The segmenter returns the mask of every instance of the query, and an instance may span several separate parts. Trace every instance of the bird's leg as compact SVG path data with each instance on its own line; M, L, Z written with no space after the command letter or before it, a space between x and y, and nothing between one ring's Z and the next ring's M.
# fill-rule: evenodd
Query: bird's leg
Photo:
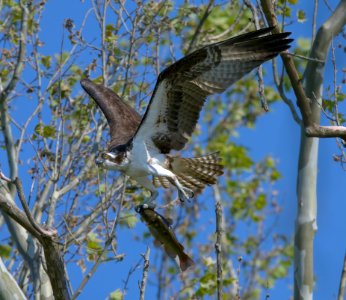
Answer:
M176 186L178 190L178 196L181 202L184 202L194 197L194 193L193 190L189 189L190 188L183 187L175 175L172 179L172 184Z
M171 183L172 184L177 187L178 191L179 199L183 202L189 199L194 197L194 192L190 189L182 186L177 177L173 172L167 169L154 161L150 159L149 161L148 159L148 166L152 174L156 176L162 176L167 178Z

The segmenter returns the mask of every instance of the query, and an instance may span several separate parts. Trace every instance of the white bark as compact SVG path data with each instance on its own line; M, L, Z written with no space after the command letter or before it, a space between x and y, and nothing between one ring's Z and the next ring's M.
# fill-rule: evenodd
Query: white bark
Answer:
M33 280L35 292L35 299L54 299L50 282L48 276L44 270L41 262L40 255L42 255L39 250L37 244L24 228L22 227L5 214L3 214L6 223L19 252L28 266L30 270L30 275ZM7 184L0 180L0 192L9 202L13 203L14 201L10 192L6 186ZM1 294L2 290L0 290L0 299L8 299L6 298L1 298L5 295Z
M309 300L313 298L314 275L313 270L313 243L314 235L317 229L317 199L316 195L318 158L318 139L306 137L304 127L302 129L299 159L297 188L298 206L295 234L294 285L294 299L300 299ZM346 22L346 0L342 0L332 15L320 28L314 41L310 57L321 61L325 61L333 36L339 33ZM320 106L322 98L324 71L325 64L314 61L309 61L306 69L304 86L306 96L312 99L311 106L313 123L320 124Z
M1 258L0 259L0 298L3 299L23 300L27 299L22 291L13 277L8 271Z

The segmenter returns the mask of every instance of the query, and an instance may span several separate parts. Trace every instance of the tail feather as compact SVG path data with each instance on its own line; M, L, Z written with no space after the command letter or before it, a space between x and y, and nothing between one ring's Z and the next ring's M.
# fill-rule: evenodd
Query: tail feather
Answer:
M170 168L173 172L178 178L178 179L183 185L196 191L200 191L207 185L215 184L217 180L218 176L223 175L223 166L221 163L221 159L218 152L216 152L211 154L199 157L189 158L169 157Z
M153 183L155 187L159 187L161 186L165 188L168 188L170 186L170 182L169 181L166 177L154 176L153 177Z
M205 185L200 181L191 176L182 174L179 174L178 176L178 180L184 185L185 182L186 186L187 187L192 189L196 187L200 189L203 189Z

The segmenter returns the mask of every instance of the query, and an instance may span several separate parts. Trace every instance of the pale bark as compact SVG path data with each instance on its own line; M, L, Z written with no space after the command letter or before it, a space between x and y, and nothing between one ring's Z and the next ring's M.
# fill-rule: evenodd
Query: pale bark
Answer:
M69 291L67 285L67 280L65 274L64 265L58 241L56 241L57 236L54 235L54 230L51 231L44 229L38 224L33 225L32 221L20 210L17 207L12 201L8 201L5 195L0 193L0 209L4 214L5 217L11 219L11 222L16 223L18 228L23 231L23 234L27 235L28 243L27 248L17 248L22 250L26 250L22 255L29 266L31 274L37 281L38 286L36 286L34 281L35 295L35 299L47 299L66 300L70 299ZM43 254L37 242L33 239L36 238L40 243L43 249ZM46 264L47 274L43 267L42 261ZM0 299L5 296L6 295L0 294ZM4 184L2 189L6 191Z
M222 203L220 191L218 185L213 185L215 202L216 236L216 239L214 247L215 247L217 266L217 279L216 277L217 285L217 299L220 300L223 298L223 282L222 249L224 232L223 215Z
M144 300L145 298L145 291L147 283L148 277L149 265L150 265L149 261L150 255L150 249L148 246L145 255L143 255L144 262L142 280L141 279L140 290L140 300Z
M294 248L294 299L312 299L314 279L313 272L313 245L314 235L317 229L316 216L317 209L316 202L317 165L318 149L318 139L306 137L304 133L304 129L302 129L299 159L297 186L297 191L298 203L295 233Z
M25 300L27 299L22 291L13 277L8 271L1 258L0 256L0 298L3 299L8 299Z
M320 126L320 120L325 61L333 36L337 35L346 23L346 0L342 0L332 15L320 28L313 43L312 50L310 56L313 60L309 60L305 73L303 85L291 57L282 55L283 61L291 81L303 119L299 159L297 186L298 207L295 232L294 277L294 299L301 299L308 300L313 298L314 275L313 270L313 245L314 235L317 229L316 215L317 211L317 199L316 195L317 177L318 155L318 139L310 136L323 137L340 137L345 139L346 135L346 128L341 126ZM269 24L277 26L278 23L273 9L270 0L262 0L261 2Z
M20 36L16 64L12 76L6 86L0 90L0 110L1 128L4 135L10 170L10 177L13 178L17 177L18 169L16 150L9 120L7 101L9 96L15 88L18 81L23 71L25 62L26 47L29 15L29 10L25 1L21 1L20 4L22 14L21 21ZM4 215L4 219L12 237L18 249L24 260L29 267L33 281L35 293L35 297L39 299L53 299L52 292L47 275L44 271L42 265L38 259L38 249L36 244L23 228L5 214ZM14 203L14 199L15 189L7 186L0 182L0 194L2 194L7 201ZM0 298L4 295L0 294Z
M343 300L345 295L346 279L346 254L345 254L343 263L343 267L342 269L340 281L339 288L338 296L337 300Z
M313 299L314 276L313 269L313 245L314 235L317 229L317 198L316 194L318 163L318 139L306 137L306 129L302 129L299 159L297 188L298 206L295 234L294 289L295 299ZM339 33L346 22L346 1L344 0L339 3L337 8L329 19L320 27L314 40L310 57L321 61L325 61L333 36ZM319 124L320 122L322 95L325 64L314 61L309 61L305 72L304 81L304 87L306 96L311 99L315 99L310 103L311 111L311 118L314 124Z
M304 135L311 137L318 137L323 138L340 137L346 141L346 126L322 126L318 123L315 122L314 118L315 114L312 110L314 105L318 105L315 95L307 95L300 76L294 64L293 57L284 52L281 55L284 65L288 75L297 100L297 104L300 110L304 126ZM346 16L345 11L345 0L342 0L333 14L333 22L328 22L331 18L321 27L319 32L322 37L331 41L332 37L338 34L345 23ZM261 0L261 4L265 15L270 26L275 26L273 32L276 33L280 32L280 28L272 4L272 0ZM309 65L315 68L315 64L322 64L324 69L324 60L319 59L319 53L311 53L310 56L314 61L309 60ZM322 47L319 51L328 50L330 42L324 50L325 45L315 45L315 47ZM315 41L320 39L317 35Z
M44 270L40 259L38 259L40 255L37 243L20 224L20 220L27 224L30 228L30 222L25 217L23 213L19 211L15 204L11 194L5 183L0 179L0 209L2 212L6 223L19 252L28 266L30 271L30 274L33 280L36 299L53 299L53 294L49 279L45 271ZM10 218L10 214L16 218L18 219ZM0 293L0 299L4 296ZM9 211L6 211L7 207Z

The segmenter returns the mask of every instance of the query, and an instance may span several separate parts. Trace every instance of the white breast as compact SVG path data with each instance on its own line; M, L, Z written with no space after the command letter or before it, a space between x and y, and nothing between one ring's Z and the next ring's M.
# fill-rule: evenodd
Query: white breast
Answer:
M156 147L151 147L142 140L137 139L133 142L133 146L129 156L130 162L129 168L126 173L130 176L135 177L150 175L155 175L150 165L154 163L159 164L163 166L165 161L165 155L158 153Z

